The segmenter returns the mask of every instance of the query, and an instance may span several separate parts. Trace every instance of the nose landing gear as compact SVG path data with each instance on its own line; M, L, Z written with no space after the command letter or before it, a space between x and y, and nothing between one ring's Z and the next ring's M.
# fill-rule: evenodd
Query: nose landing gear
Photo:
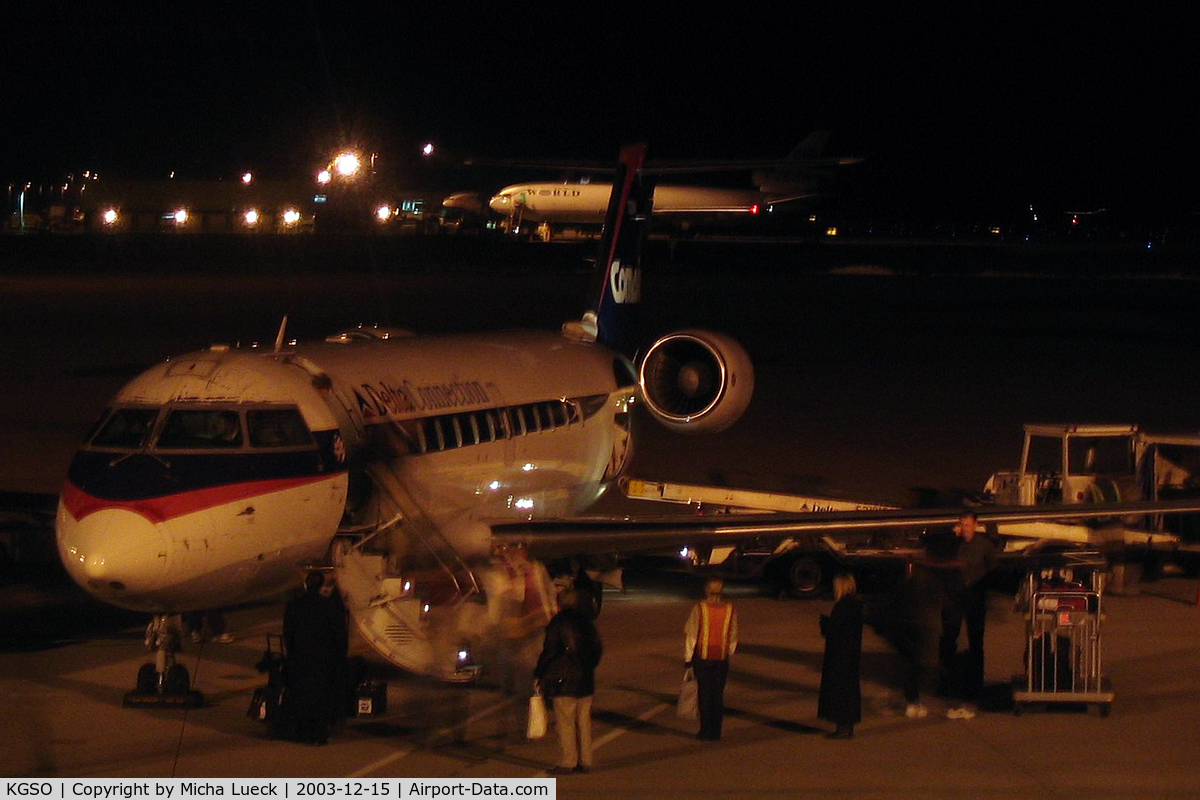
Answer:
M181 632L176 619L171 615L157 614L149 624L146 631L145 645L155 653L154 663L147 662L139 668L135 689L124 696L123 705L127 707L167 707L194 708L204 704L203 694L190 688L190 677L185 666L175 662L175 655L181 648Z

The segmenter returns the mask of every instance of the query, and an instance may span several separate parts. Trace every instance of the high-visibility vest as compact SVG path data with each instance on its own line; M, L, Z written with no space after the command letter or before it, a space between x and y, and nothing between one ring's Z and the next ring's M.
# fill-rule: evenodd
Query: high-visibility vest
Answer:
M726 660L730 654L731 626L734 612L732 604L704 601L698 604L699 612L699 629L697 635L695 657L704 660Z

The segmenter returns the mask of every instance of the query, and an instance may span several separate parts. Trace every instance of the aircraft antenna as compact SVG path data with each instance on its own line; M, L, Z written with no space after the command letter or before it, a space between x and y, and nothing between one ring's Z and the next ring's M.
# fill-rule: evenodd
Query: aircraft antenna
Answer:
M280 326L275 340L274 349L274 353L280 353L284 344L288 318L286 313L282 318Z

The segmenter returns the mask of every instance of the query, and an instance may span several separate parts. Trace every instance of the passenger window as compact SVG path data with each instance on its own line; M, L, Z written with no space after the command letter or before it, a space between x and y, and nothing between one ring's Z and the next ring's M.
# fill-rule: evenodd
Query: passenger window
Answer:
M480 435L484 435L484 427L491 431L492 438L487 441L494 441L504 438L504 426L500 419L500 415L493 411L484 411L484 415L479 423L479 431Z
M495 438L490 412L480 412L472 416L478 433L478 441L482 443L492 442Z
M313 440L298 410L294 409L274 409L270 410L247 410L247 424L251 445L255 447L289 447L309 445Z
M567 402L565 405L565 409L567 416L568 424L573 424L579 421L582 417L580 405L577 401L572 400Z
M439 427L442 433L445 449L458 448L461 444L461 440L458 429L457 422L452 416L445 416L437 418Z
M567 409L566 403L559 401L555 401L550 404L550 409L553 419L554 424L558 427L566 426L568 424Z
M540 423L533 404L529 404L521 407L521 415L525 424L525 429L527 433L540 432Z
M91 442L92 446L101 447L136 449L144 446L158 414L158 408L124 408L115 410L101 426Z
M505 414L511 436L517 436L524 435L526 431L524 419L518 407L513 407L505 410Z
M416 420L412 425L412 430L415 431L415 438L417 451L422 454L427 453L430 449L430 445L426 435L426 431L425 427L420 420Z
M435 418L428 418L421 421L429 451L440 451L445 449L445 442L442 435L442 431Z
M472 414L459 414L456 419L461 435L461 439L463 446L470 446L479 443L479 435L475 425L475 421Z
M215 448L230 449L242 446L241 427L238 412L230 410L206 410L178 409L170 412L156 446L161 449L211 449Z

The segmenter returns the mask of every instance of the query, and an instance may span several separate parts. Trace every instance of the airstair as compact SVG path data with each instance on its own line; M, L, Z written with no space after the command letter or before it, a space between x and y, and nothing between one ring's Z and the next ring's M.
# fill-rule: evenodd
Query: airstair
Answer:
M477 577L412 496L395 473L384 464L372 466L367 472L375 488L374 523L344 531L334 548L333 560L336 577L349 611L361 635L388 660L404 669L449 680L471 680L478 671L471 664L470 648L465 644L474 628L472 618L482 613L482 606L468 601L482 596Z

